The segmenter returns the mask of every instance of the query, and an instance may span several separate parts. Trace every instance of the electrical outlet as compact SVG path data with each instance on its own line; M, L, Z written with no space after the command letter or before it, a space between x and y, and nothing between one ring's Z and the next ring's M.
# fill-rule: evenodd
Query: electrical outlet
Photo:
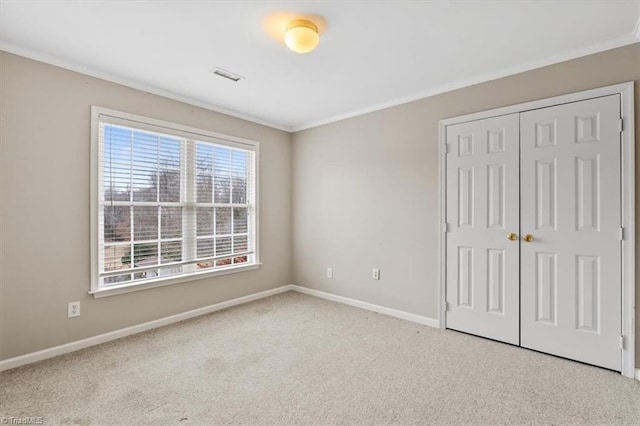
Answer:
M327 278L332 279L333 277L333 273L332 268L327 268L327 273L326 271L327 277Z
M380 280L380 269L376 268L374 268L372 274L372 279L376 280Z
M78 301L74 302L69 302L68 305L68 318L76 317L80 316L80 303L81 302Z

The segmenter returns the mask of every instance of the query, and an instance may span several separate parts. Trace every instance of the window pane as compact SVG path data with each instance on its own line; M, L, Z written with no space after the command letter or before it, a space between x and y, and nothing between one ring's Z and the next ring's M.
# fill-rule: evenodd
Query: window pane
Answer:
M247 251L248 249L248 241L246 236L235 236L234 239L234 253L238 253Z
M233 188L232 193L232 198L233 196L232 202L238 204L246 204L246 177L242 176L240 177L234 177L232 184Z
M231 234L231 208L224 207L219 207L215 209L216 211L216 235L227 235Z
M159 194L161 202L180 202L180 186L181 182L180 175L180 147L181 143L179 139L165 137L161 136L159 139L159 153L158 157L159 165Z
M232 237L224 237L220 238L216 238L216 256L231 254L232 249L231 238Z
M170 242L161 242L161 252L160 263L163 264L169 263L178 262L182 260L182 241L172 241Z
M223 259L216 261L216 266L224 266L231 265L232 263L232 258L225 258L227 259Z
M241 263L246 263L248 260L248 256L244 255L246 256L241 256L235 257L233 258L233 262L234 264Z
M159 177L159 197L161 202L180 202L180 172L175 170L165 170L160 170Z
M197 178L197 203L212 203L212 197L213 177L210 175L198 174L196 180Z
M247 157L247 153L242 151L232 150L232 202L238 204L242 204L246 203L246 177L247 173L246 169Z
M109 201L130 201L131 177L131 130L109 125L104 125L103 163L104 200Z
M103 254L103 259L104 271L107 272L116 270L127 269L130 267L130 263L124 255L130 256L130 245L108 245L104 247ZM126 262L127 263L123 262L123 257Z
M211 203L213 194L213 154L214 150L213 145L204 143L196 143L196 187L197 202L202 203Z
M182 207L161 207L161 238L180 238L182 235Z
M153 206L133 206L134 222L134 240L138 241L143 240L153 240L158 239L158 211L159 207Z
M231 149L222 147L216 146L214 150L214 185L215 203L230 203L231 183Z
M247 208L233 208L233 234L243 233L247 233L248 228L247 215Z
M103 237L105 243L115 242L130 241L131 236L130 227L130 206L104 206L104 218Z
M134 279L138 280L143 279L149 278L153 278L159 276L157 268L156 270L150 270L142 272L134 273Z
M199 258L214 257L214 239L201 239L197 241L197 257Z
M197 268L200 269L207 269L213 267L215 263L213 260L211 260L209 261L198 262L197 264Z
M158 243L139 243L134 245L134 267L144 267L156 265L158 264Z
M140 131L133 131L132 179L133 201L158 201L158 136Z
M174 266L176 265L168 267L162 268L159 269L159 275L161 276L165 276L179 274L183 272L183 267L181 266Z
M120 284L131 280L131 274L125 274L121 275L105 277L104 280L104 284L105 286L114 285Z
M214 233L213 228L214 230L213 222L214 216L214 208L197 208L197 236L212 236Z
M230 192L231 180L229 175L220 174L216 174L214 180L215 202L218 203L230 203Z

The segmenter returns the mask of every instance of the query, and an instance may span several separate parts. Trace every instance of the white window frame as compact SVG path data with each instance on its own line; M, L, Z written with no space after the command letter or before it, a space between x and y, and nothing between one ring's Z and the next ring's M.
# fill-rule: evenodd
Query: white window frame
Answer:
M261 266L259 252L259 185L259 146L259 142L200 129L97 106L91 106L90 209L91 279L90 294L97 298L132 292L152 288L257 269ZM111 124L120 121L127 126L131 126L133 122L137 128L143 130L149 130L157 132L159 128L165 133L173 136L206 142L210 141L218 145L222 145L254 151L254 206L253 210L254 220L250 222L249 238L254 237L253 252L254 262L217 269L185 272L179 275L160 277L146 280L142 282L133 282L100 287L99 254L100 238L99 234L100 216L99 202L100 192L99 135L99 124L102 117L106 117Z

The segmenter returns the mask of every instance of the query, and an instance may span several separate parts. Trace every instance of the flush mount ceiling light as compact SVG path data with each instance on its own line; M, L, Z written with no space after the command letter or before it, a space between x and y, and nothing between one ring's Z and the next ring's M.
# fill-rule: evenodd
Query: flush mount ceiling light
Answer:
M308 53L315 49L319 42L318 27L312 22L307 20L299 19L291 21L287 26L287 29L285 35L285 44L293 51L299 53Z

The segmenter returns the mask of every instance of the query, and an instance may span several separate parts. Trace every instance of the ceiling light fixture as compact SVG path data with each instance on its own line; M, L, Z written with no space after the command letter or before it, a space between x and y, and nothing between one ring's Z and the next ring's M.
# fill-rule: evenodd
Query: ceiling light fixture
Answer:
M306 20L299 19L291 21L287 26L287 29L285 35L285 43L290 50L299 53L308 53L315 49L319 42L318 28L313 22Z

